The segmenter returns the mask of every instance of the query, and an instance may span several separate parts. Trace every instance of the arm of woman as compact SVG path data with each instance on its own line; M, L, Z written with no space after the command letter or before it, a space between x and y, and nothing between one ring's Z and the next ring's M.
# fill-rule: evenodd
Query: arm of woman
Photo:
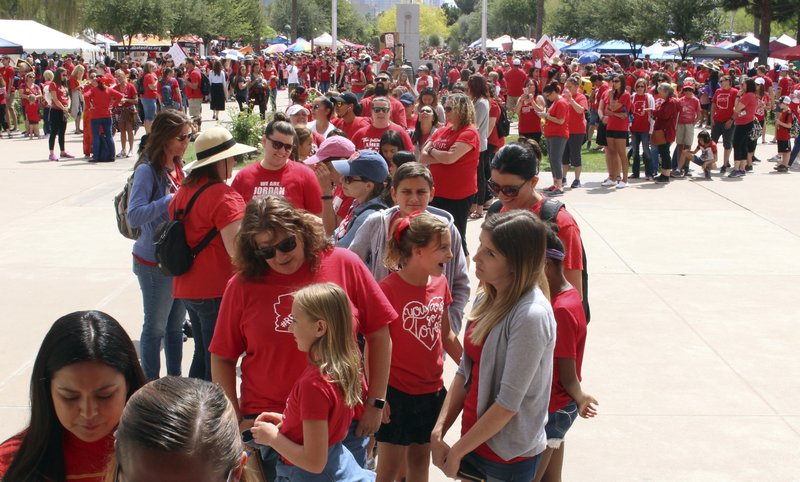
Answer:
M241 220L237 220L229 224L220 230L220 234L222 238L225 248L230 257L233 258L236 252L235 239L237 233L238 233L241 222Z
M159 199L153 200L154 194L158 189L154 171L149 165L143 164L136 169L128 204L128 220L132 227L136 228L161 217L167 212L169 204L173 196L172 194L167 194Z
M495 435L511 420L516 413L505 408L495 402L483 414L469 431L452 446L445 459L445 463L442 469L446 476L455 478L462 459L466 455Z
M242 417L236 389L236 369L237 361L219 356L211 353L211 364L212 380L222 388L235 409L236 415L240 422L240 429L243 430L253 426L253 420L242 420Z
M554 116L548 112L545 116L544 119L558 125L563 125L566 121L566 116L562 118Z
M51 98L53 105L57 108L63 111L67 111L67 107L63 104L61 102L57 94L58 88L54 83L50 85Z
M448 391L441 410L431 435L431 447L433 464L443 470L451 448L444 440L444 437L462 410L467 393L465 386L465 377L461 374L456 374Z
M303 446L290 440L279 432L277 425L267 422L256 422L251 430L257 443L270 446L294 465L304 470L317 474L321 473L327 464L328 450L328 420L303 420Z
M490 115L488 122L488 132L491 134L493 131L495 126L498 119L498 117L491 117Z
M422 157L427 157L427 163L432 164L436 163L448 165L453 164L460 160L465 155L474 148L474 147L466 143L461 142L457 142L447 151L431 148L427 151L429 155Z
M457 365L460 365L463 352L463 348L451 327L448 310L445 310L442 318L441 325L443 345L445 352L454 360Z

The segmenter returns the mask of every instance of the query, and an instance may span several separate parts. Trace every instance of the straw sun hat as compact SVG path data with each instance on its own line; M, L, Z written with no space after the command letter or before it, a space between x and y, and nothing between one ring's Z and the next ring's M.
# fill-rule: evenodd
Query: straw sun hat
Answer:
M195 148L197 160L187 164L183 169L190 170L212 164L230 157L244 154L255 151L256 148L242 144L237 143L233 138L230 132L225 127L213 127L202 132L195 140Z

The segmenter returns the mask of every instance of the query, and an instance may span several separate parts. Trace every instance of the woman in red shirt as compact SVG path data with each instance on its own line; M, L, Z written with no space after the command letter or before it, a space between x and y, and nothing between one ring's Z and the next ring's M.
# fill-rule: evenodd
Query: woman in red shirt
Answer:
M542 123L537 111L542 111L545 107L545 101L539 90L539 84L532 78L526 79L525 92L521 98L517 102L516 109L519 119L519 135L522 137L535 140L537 143L541 141L542 131Z
M734 170L730 173L728 177L737 178L745 176L748 166L752 161L752 155L756 149L757 140L751 139L751 133L756 122L755 113L758 103L758 99L756 95L756 84L754 79L748 78L744 82L739 91L734 109L734 122L736 126L734 133L733 143L734 153Z
M157 102L160 95L159 90L158 76L154 73L156 66L153 62L149 61L144 64L143 91L141 99L144 115L144 126L146 133L150 132L152 123L155 117L157 110Z
M118 110L118 120L117 124L121 139L121 151L118 157L126 158L133 152L134 146L134 135L133 128L136 122L138 115L136 108L138 101L138 93L135 86L128 81L128 75L121 69L115 70L115 76L117 80L117 90L123 95ZM126 152L126 144L129 146Z
M553 81L544 87L543 92L545 99L551 102L550 109L541 109L537 111L538 115L545 119L544 134L547 141L549 161L553 178L553 184L543 192L548 195L563 195L563 171L562 160L569 136L569 126L567 120L570 107L561 95L561 87L557 81Z
M626 144L629 128L629 121L628 116L631 110L631 96L626 90L625 75L621 74L612 80L612 88L608 92L604 111L606 122L606 135L607 139L606 158L609 180L616 181L616 188L621 189L627 187L628 173L627 151Z
M31 413L29 426L21 432L0 444L0 479L7 481L51 480L58 481L79 479L88 482L100 482L104 480L104 472L114 449L114 433L127 400L146 382L131 339L115 319L100 311L78 311L64 316L55 321L43 340L33 365L31 380Z
M430 205L443 209L453 216L455 225L462 236L462 244L466 254L466 226L473 195L477 192L477 168L479 163L480 143L478 131L474 124L475 120L475 111L471 100L465 94L452 94L446 98L445 111L448 125L436 131L422 148L420 163L429 164L436 186L435 196Z
M671 167L670 144L675 141L676 133L677 118L679 113L679 105L674 93L672 85L668 83L663 83L658 86L657 91L662 101L660 103L656 102L657 106L652 114L655 119L653 130L653 135L651 139L651 145L656 145L661 162L661 174L655 178L655 182L660 183L668 183L670 179ZM663 142L656 144L658 136L663 136Z
M92 162L107 161L113 161L115 157L115 146L111 129L111 109L122 101L123 95L115 89L108 87L103 83L103 79L98 79L93 88L87 91L83 97L93 114L91 121L92 141Z
M54 161L58 160L54 153L55 140L57 136L60 149L60 157L70 159L75 157L65 152L65 132L69 113L70 101L67 85L68 80L66 71L63 67L57 69L52 82L49 86L49 91L51 102L49 120L50 125L49 148L49 160Z

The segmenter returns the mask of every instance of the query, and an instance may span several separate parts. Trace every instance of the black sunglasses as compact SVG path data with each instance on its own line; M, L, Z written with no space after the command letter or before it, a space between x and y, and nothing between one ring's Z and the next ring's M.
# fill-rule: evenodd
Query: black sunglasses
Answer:
M388 107L373 107L372 110L377 113L388 113L390 110L390 108Z
M278 150L282 149L282 148L287 150L290 151L294 148L293 144L289 144L280 142L270 138L266 138L271 142L273 149Z
M354 182L368 182L362 178L358 177L350 176L344 176L343 180L345 184L350 184Z
M274 258L276 254L276 250L286 254L297 248L297 241L296 236L292 235L275 245L257 249L253 252L255 256L268 260Z
M497 194L503 193L502 194L508 197L516 197L519 193L522 188L528 181L523 182L520 186L501 186L491 179L487 180L487 181L487 185L491 191Z

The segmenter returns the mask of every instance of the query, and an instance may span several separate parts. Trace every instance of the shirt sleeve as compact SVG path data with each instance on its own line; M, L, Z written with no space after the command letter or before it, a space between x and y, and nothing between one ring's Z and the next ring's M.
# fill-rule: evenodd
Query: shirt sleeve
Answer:
M242 329L242 321L245 304L243 298L242 282L238 276L234 276L229 281L223 296L214 332L208 351L227 360L237 360L245 351L247 347L246 339Z
M232 223L241 219L244 214L245 204L241 195L237 192L225 185L226 191L213 209L212 214L213 225L220 231Z
M556 321L556 341L554 351L554 358L559 358L576 359L577 354L576 349L576 339L577 335L575 329L578 323L570 310L564 307L553 310ZM580 309L583 309L581 305Z
M128 220L132 228L139 227L147 223L158 219L166 213L173 194L168 194L158 199L152 200L156 197L159 186L152 167L148 164L142 164L135 170L133 185L129 194L128 211Z
M328 420L328 414L332 406L336 401L332 396L329 389L322 384L326 382L320 378L310 378L307 382L301 384L298 391L298 397L300 404L300 416L303 421L308 420Z

